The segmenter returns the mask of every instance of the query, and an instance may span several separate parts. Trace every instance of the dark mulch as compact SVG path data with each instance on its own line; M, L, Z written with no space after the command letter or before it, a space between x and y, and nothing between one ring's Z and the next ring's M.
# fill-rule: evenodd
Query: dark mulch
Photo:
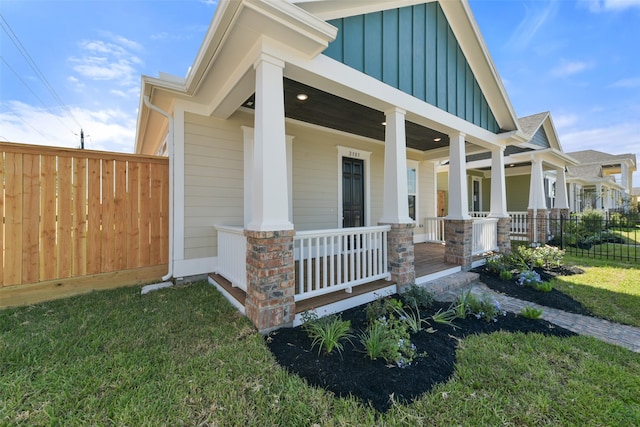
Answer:
M558 309L568 312L583 315L592 316L594 315L580 303L569 296L555 289L547 293L535 290L534 288L527 286L519 286L516 282L516 277L510 281L504 281L498 276L487 271L483 266L472 271L480 273L480 281L484 283L490 288L495 291L500 292L509 296L541 305ZM542 280L548 281L555 277L583 273L584 271L575 267L565 267L554 271L544 270L536 270L540 273Z
M470 316L466 319L454 321L459 329L431 322L436 333L421 332L411 336L412 343L416 345L418 354L427 354L416 358L411 366L403 368L387 366L384 360L369 360L357 337L352 340L353 345L347 342L342 355L335 352L329 355L319 354L317 347L311 350L311 342L303 328L284 328L269 334L266 339L268 346L280 365L303 378L311 385L323 388L343 397L351 395L371 404L376 409L383 412L387 411L394 401L401 403L409 403L439 383L446 382L453 374L456 361L456 347L459 340L471 334L491 333L497 331L536 333L566 337L576 334L542 320L532 320L510 313L495 322L487 322ZM352 331L365 330L366 317L362 306L342 312L342 319L351 321ZM428 313L433 314L439 309L447 310L449 304L436 302Z

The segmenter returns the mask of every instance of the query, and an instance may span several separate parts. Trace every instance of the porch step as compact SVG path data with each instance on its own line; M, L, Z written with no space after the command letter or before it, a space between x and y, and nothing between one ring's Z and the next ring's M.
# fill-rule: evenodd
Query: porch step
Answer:
M479 276L477 273L469 272L458 272L447 276L439 278L435 280L420 284L420 286L424 287L433 293L436 300L443 300L446 298L442 298L447 294L456 293L456 294L469 285L479 280Z

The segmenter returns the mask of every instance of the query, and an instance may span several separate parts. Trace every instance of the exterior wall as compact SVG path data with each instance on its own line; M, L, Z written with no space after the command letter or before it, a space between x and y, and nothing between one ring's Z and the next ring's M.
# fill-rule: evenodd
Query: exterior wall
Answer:
M527 211L528 207L530 180L530 175L517 175L515 176L509 176L505 177L507 202L507 211Z
M486 211L490 211L491 203L491 178L484 178L482 181L482 202L483 210Z
M445 192L445 199L444 214L438 211L438 216L446 216L448 213L448 196L449 198L448 189L448 172L441 172L437 174L437 190Z
M436 2L422 4L332 20L328 22L338 28L337 37L323 53L328 56L389 85L492 132L499 132L499 127L440 5Z
M243 210L243 138L240 126L251 124L236 118L225 121L189 113L185 113L185 240L185 260L217 256L217 239L213 225L220 224L242 226Z
M218 224L242 226L244 215L244 172L243 137L241 126L253 126L253 117L245 113L237 113L226 121L185 112L185 260L217 256L217 237L213 225ZM337 145L370 152L370 217L365 220L375 226L382 215L384 145L344 135L290 123L286 123L286 133L293 136L293 221L296 230L330 229L341 227L338 211L338 171L339 165ZM425 197L419 196L421 202Z
M530 142L531 143L544 148L549 148L550 146L548 139L543 127L539 127L541 128L535 133Z
M435 164L432 162L425 161L420 163L419 167L418 186L419 195L418 196L418 216L416 219L416 226L413 233L418 236L424 233L424 217L437 217L437 197L435 168Z

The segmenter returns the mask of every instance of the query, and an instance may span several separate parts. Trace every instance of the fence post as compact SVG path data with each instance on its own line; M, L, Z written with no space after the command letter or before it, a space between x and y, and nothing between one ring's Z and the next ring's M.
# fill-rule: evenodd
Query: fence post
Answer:
M564 235L563 237L564 221L565 217L564 214L560 214L560 249L563 250L564 248Z

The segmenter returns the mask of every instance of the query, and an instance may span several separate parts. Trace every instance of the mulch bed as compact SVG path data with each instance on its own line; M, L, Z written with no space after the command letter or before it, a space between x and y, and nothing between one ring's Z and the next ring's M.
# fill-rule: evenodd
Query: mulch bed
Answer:
M576 301L569 296L555 289L547 293L536 290L529 286L520 286L516 284L516 276L510 281L504 281L498 276L488 272L484 267L480 267L472 270L480 275L480 281L493 290L509 296L541 305L562 310L567 312L590 316L594 315L580 303ZM553 277L570 275L583 273L584 271L575 267L563 267L555 270L537 270L543 281L550 281Z
M566 337L576 334L542 320L531 320L508 312L504 317L500 316L497 322L488 322L469 316L464 320L456 319L455 324L458 328L430 322L436 332L431 334L425 331L412 335L411 342L417 346L417 354L427 353L415 359L411 366L400 368L388 365L382 360L369 360L357 337L352 339L352 344L347 342L342 354L335 352L329 355L311 348L311 341L302 327L286 328L273 332L266 337L267 345L281 366L305 379L310 385L326 389L341 397L354 396L381 412L387 411L395 401L403 404L411 402L437 384L448 381L454 372L456 360L456 348L459 340L471 334L491 333L498 331L534 333ZM342 320L350 320L353 332L366 329L366 317L363 306L342 312ZM438 309L447 310L448 303L436 302L427 314L434 314Z

